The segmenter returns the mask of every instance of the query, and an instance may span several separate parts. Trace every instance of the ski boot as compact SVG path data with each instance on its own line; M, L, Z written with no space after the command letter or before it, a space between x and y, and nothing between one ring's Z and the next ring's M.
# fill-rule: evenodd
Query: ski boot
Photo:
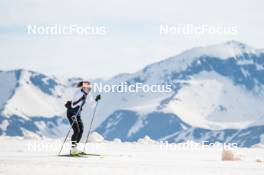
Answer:
M75 145L72 145L72 147L70 151L70 155L76 157L82 156L81 155L82 151L81 151L77 149L77 144L73 144Z

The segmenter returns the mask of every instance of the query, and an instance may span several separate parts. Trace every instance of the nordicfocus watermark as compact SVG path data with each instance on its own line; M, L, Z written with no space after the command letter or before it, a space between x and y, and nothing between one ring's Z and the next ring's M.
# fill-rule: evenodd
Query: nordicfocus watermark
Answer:
M167 24L163 25L160 25L159 30L160 35L236 35L238 34L238 30L237 26L231 26L213 25L203 24L199 25L189 24L171 25L165 25Z
M196 150L207 149L211 150L216 149L216 150L218 149L233 150L238 149L238 144L236 143L222 143L214 142L212 143L208 141L203 141L199 143L188 140L188 141L180 143L175 143L161 142L163 143L158 145L160 145L160 150L163 151L169 151L186 150Z
M57 151L61 148L62 142L59 140L48 140L50 141L44 140L31 140L27 142L27 151L40 152ZM89 146L89 150L92 151L100 150L101 151L103 150L104 152L108 148L106 144L102 143L98 143L94 142L95 143L89 142L87 146ZM66 142L64 145L64 149L67 150L69 150L70 149L72 145L70 142ZM85 144L83 143L79 143L78 146L80 148L84 148Z
M95 25L83 26L77 25L73 25L75 24L69 25L55 24L53 25L28 25L27 28L27 34L30 35L47 35L45 36L54 35L97 35L105 35L107 34L107 30L106 26L100 25L99 26Z
M165 85L153 84L149 85L149 84L138 83L130 84L127 82L122 82L118 84L112 84L94 83L93 86L93 91L95 92L114 93L136 93L140 92L149 93L167 93L172 92L172 88L171 85Z
M157 145L156 149L159 151L163 152L176 151L181 150L179 151L196 150L223 150L221 149L230 150L235 150L239 148L236 143L211 143L207 141L203 141L200 143L194 142L190 140L188 140L188 141L180 143L170 143L162 141L161 141L154 143L140 143L143 144L148 144ZM62 143L61 140L31 140L27 142L27 151L34 152L39 152L58 151L61 147ZM89 147L89 151L94 152L102 151L104 152L108 152L112 150L110 149L108 144L112 142L110 141L106 141L104 142L88 142L87 148L88 147ZM70 142L66 142L64 146L64 150L69 150L72 146ZM83 144L85 143L79 143L78 146L79 149L83 149L85 145ZM135 143L139 143L137 142L131 142L135 147Z

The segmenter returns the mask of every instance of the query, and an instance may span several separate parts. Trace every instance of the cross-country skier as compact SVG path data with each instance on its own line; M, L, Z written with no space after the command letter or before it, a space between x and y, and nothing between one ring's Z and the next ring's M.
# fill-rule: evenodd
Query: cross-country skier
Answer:
M74 130L72 137L71 136L72 147L70 151L70 154L74 156L79 154L82 152L77 149L77 145L81 139L83 132L84 126L83 128L83 123L81 117L81 112L84 105L87 101L90 105L90 106L95 107L96 102L102 98L98 94L94 100L93 97L90 91L91 91L92 86L90 82L88 81L82 81L77 84L78 91L75 94L72 100L72 101L67 102L66 106L67 108L67 117L69 121L72 126L73 132Z

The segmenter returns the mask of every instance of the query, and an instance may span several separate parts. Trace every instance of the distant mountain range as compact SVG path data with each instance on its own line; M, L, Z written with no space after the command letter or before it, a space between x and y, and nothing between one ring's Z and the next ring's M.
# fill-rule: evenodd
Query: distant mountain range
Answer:
M166 140L170 142L183 142L187 140L236 143L240 146L248 147L264 141L264 50L255 49L237 41L230 41L225 43L205 47L193 48L175 56L147 66L142 70L132 74L120 74L109 79L96 79L91 82L106 84L119 84L124 81L130 84L140 83L149 84L171 85L172 92L148 93L102 93L103 98L98 107L95 124L93 129L100 133L107 139L119 138L124 141L134 141L147 135L156 140ZM70 98L75 90L74 85L80 78L61 79L26 70L0 71L0 135L19 136L31 134L49 137L63 136L69 125L65 117L64 102ZM88 125L92 111L88 106L83 112L84 125Z

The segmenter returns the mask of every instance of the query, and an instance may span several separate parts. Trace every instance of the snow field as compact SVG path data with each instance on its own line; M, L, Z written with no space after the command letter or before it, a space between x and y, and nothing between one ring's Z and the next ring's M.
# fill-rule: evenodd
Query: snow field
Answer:
M58 175L63 174L76 174L80 175L89 174L103 175L108 174L124 174L128 175L143 174L147 175L164 174L168 175L173 174L187 175L196 174L209 175L213 174L218 175L230 175L234 174L239 175L262 175L264 168L263 157L264 149L260 147L247 149L240 149L236 150L241 156L241 161L222 161L222 149L217 149L204 148L193 150L167 150L161 149L161 144L157 143L151 143L150 138L145 138L146 142L114 142L110 141L94 142L87 143L86 151L90 153L102 153L107 156L101 157L85 157L80 158L60 157L56 156L58 152L57 148L42 150L32 150L28 149L28 144L33 142L41 144L51 144L55 142L60 145L62 141L49 139L39 140L34 140L19 138L0 137L0 174L11 175L15 174L24 175L39 175L54 174ZM63 149L63 154L67 154L69 150L69 144Z

